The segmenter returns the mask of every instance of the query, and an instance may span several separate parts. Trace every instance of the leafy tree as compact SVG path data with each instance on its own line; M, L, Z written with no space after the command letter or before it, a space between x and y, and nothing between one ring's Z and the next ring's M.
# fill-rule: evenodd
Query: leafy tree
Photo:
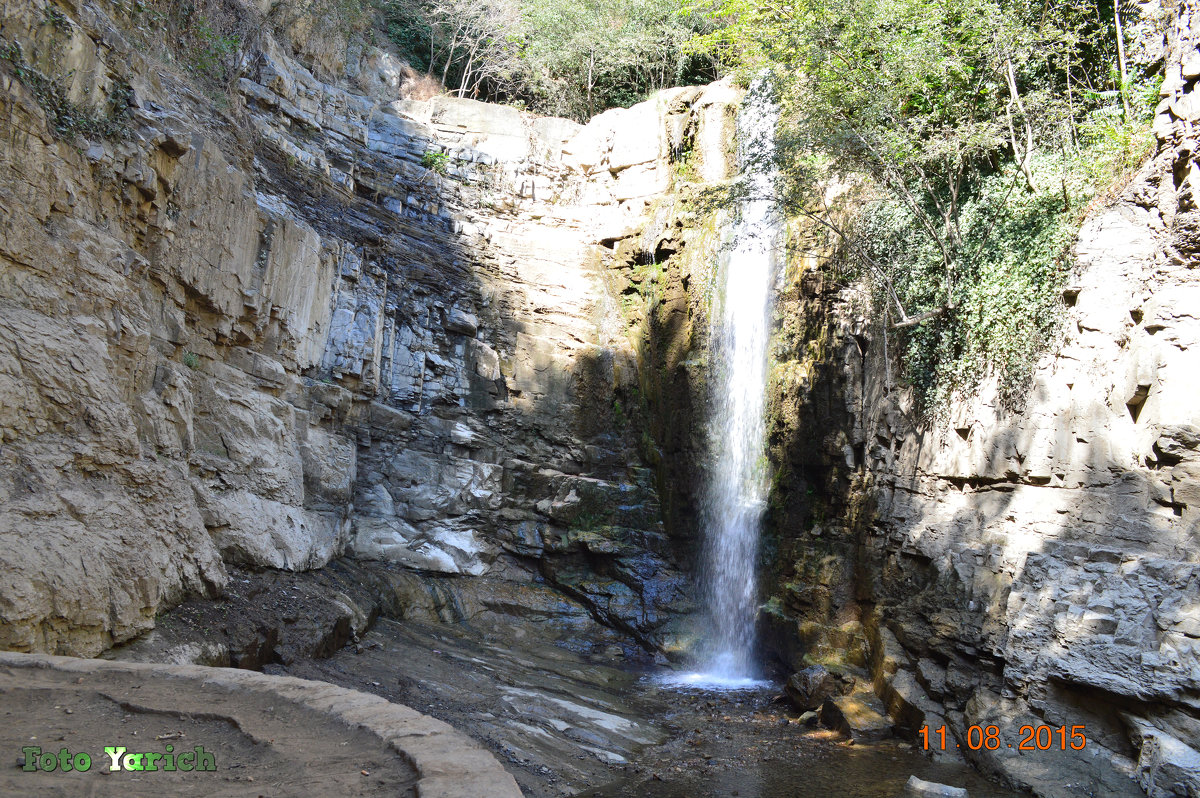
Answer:
M684 51L690 39L703 29L706 21L698 15L685 13L676 0L525 0L525 13L529 28L524 54L531 75L532 105L551 112L584 119L605 108L630 105L653 91L670 86L701 82L715 78L708 60Z
M462 96L489 98L515 82L520 71L520 40L524 30L523 20L516 0L386 0L381 7L385 32L412 65L439 79L442 85Z
M879 268L903 325L908 325L955 304L954 288L965 246L961 222L962 200L968 178L1005 144L1005 121L1021 115L1022 128L1030 128L1019 92L1004 88L1012 59L1009 43L1021 37L993 0L819 0L789 9L750 5L732 12L731 24L712 39L724 48L737 48L748 66L774 65L782 76L785 123L781 152L795 209L811 210L811 191L824 182L813 167L843 177L866 172L902 204L939 252L945 285L943 307L912 318L892 288L887 270ZM827 158L816 164L804 154L820 152Z
M989 371L1010 375L1025 373L1036 349L1025 345L1030 337L1044 342L1077 215L1075 211L1098 187L1079 181L1098 141L1093 132L1119 115L1118 137L1142 124L1136 109L1120 110L1130 79L1121 79L1116 8L1070 0L1056 4L1023 0L804 0L794 6L745 0L716 0L704 10L720 23L694 45L746 76L767 68L774 74L783 116L776 156L787 210L822 224L840 236L852 261L871 272L884 297L891 328L905 331L910 378L930 389L952 383L962 388ZM874 198L848 223L824 206L823 193L831 181L861 185L865 176ZM1020 285L1032 298L1022 307L1011 287Z
M389 0L382 6L388 34L410 61L439 78L444 85L462 95L520 103L540 111L583 120L606 108L632 104L655 90L674 85L704 82L716 78L710 59L685 50L688 43L706 24L702 16L685 14L676 0Z
M485 81L500 81L512 75L518 54L517 43L521 26L520 11L511 0L432 0L429 6L429 17L439 46L431 61L431 65L442 60L441 82L447 86L452 66L457 68L458 95L478 96Z

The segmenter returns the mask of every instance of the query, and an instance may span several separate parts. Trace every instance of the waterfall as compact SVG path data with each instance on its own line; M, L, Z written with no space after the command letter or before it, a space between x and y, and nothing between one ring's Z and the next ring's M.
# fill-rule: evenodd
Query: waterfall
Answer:
M773 161L778 110L771 96L768 76L760 75L752 84L738 116L739 162L747 195L734 227L732 250L722 259L712 317L711 353L715 392L708 430L713 456L702 514L705 545L704 589L711 620L711 650L706 667L710 678L721 682L752 679L755 674L753 655L757 591L756 574L761 520L767 497L764 414L771 297L776 252L781 239L782 219L774 199L776 174Z

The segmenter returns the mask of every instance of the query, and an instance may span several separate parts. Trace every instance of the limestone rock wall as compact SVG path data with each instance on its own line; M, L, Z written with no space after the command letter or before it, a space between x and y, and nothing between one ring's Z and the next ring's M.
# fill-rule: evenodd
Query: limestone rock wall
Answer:
M227 93L218 93L163 57L163 45L119 3L34 2L6 4L0 14L0 120L0 354L0 647L90 655L152 628L155 615L188 595L216 593L227 579L224 563L295 570L316 568L343 554L404 564L418 571L552 584L597 618L654 645L663 622L692 605L682 572L687 543L667 539L660 518L659 481L640 450L641 428L624 420L618 398L639 383L639 358L622 309L599 265L602 254L643 227L655 198L673 184L672 155L730 95L674 90L628 110L609 111L585 126L458 98L403 99L396 64L376 49L341 65L290 22L291 40L275 31L262 3L240 10L258 33ZM95 116L129 99L128 120L114 136L56 121L44 80Z
M990 387L935 426L916 418L910 395L896 386L883 332L865 311L865 296L829 284L818 269L800 263L783 297L774 391L773 457L783 470L773 498L772 523L779 548L767 625L773 646L784 658L838 658L871 669L876 688L903 724L945 724L979 764L1043 795L1195 795L1200 791L1200 518L1197 514L1200 348L1192 181L1197 170L1190 108L1197 74L1197 11L1182 3L1161 44L1167 74L1157 126L1159 152L1117 202L1085 222L1076 249L1079 274L1065 293L1066 341L1043 359L1022 410L1005 410ZM1018 751L1015 746L1022 725L1086 726L1084 750ZM966 747L966 728L994 723L1013 748L971 753Z

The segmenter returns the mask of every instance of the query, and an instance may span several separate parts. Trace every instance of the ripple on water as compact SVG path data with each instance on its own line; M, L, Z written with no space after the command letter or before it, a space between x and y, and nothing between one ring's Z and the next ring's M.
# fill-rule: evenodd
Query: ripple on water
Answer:
M770 681L745 677L732 677L718 674L693 672L689 673L671 672L652 677L652 682L660 686L675 689L689 689L720 692L769 689L774 686Z

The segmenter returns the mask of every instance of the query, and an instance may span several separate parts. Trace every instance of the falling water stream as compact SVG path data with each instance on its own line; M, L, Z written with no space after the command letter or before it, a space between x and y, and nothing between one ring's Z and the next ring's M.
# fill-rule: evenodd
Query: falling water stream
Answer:
M970 788L972 798L1018 798L1013 792L992 786L962 763L930 761L908 740L861 741L849 746L835 732L800 723L800 713L779 701L780 685L762 679L754 655L760 529L769 482L765 458L765 397L772 298L784 223L774 198L776 176L772 166L778 113L765 78L753 82L738 118L739 159L746 199L726 226L724 253L716 269L711 319L712 404L707 430L712 456L701 514L705 542L703 587L710 623L698 673L644 674L635 660L625 674L615 670L607 649L581 655L567 626L559 630L564 637L543 639L543 621L516 621L511 633L500 619L484 637L466 625L380 620L357 645L328 658L287 665L286 673L351 686L410 704L458 727L470 729L503 756L528 796L544 798L573 794L589 798L898 798L909 775ZM672 213L661 208L643 240L648 261ZM623 327L601 328L605 340L619 341Z
M1013 793L989 783L963 763L930 761L909 741L898 739L847 745L835 733L795 723L797 714L777 703L779 686L761 679L755 656L755 618L759 599L756 579L760 529L769 483L765 454L765 400L772 293L783 236L783 219L775 199L775 131L779 115L765 76L753 82L738 116L739 163L745 196L718 269L711 330L712 411L707 428L712 458L701 517L704 537L703 588L710 619L707 644L699 673L660 675L644 683L638 699L667 702L657 714L676 732L668 743L648 749L625 775L587 795L605 798L691 798L695 796L741 796L745 798L891 798L901 794L909 774L946 784L969 786L972 798L1012 798Z
M738 118L739 160L746 197L732 231L732 247L721 260L712 318L712 366L715 376L713 411L707 425L713 456L702 514L705 547L703 569L704 593L711 620L709 650L702 672L682 678L683 683L731 688L757 685L753 651L757 594L756 573L760 525L766 498L764 408L771 287L782 222L774 197L776 175L772 164L778 115L765 75L753 82Z
M780 220L774 199L774 172L771 164L778 113L763 77L753 83L739 116L739 159L748 195L735 227L733 251L722 265L720 307L713 315L712 354L719 364L716 401L708 428L716 457L709 481L703 515L706 552L705 581L707 603L712 616L713 650L706 668L715 679L734 681L753 678L754 617L757 600L756 571L760 526L766 495L764 452L764 400L767 360L769 303Z

